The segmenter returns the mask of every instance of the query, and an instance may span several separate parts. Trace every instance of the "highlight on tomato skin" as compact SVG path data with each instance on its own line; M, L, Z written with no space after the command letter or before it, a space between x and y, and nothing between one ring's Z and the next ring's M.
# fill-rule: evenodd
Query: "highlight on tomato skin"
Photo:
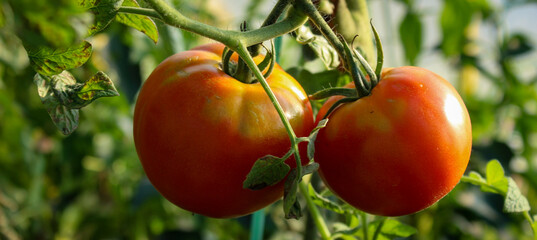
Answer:
M384 69L380 83L372 90L371 95L341 106L331 113L327 126L319 131L315 144L315 161L319 163L319 174L328 188L343 200L358 209L375 215L392 216L408 215L422 210L432 205L449 193L459 181L468 165L472 143L471 124L468 112L460 96L450 83L433 72L417 67L400 67ZM318 122L327 111L340 97L331 97L322 107L317 116Z
M223 72L219 66L224 45L217 43L212 43L187 51L176 54L163 61L152 73L142 87L136 103L134 115L134 139L137 152L147 177L159 192L172 203L191 212L215 218L230 218L245 215L263 208L281 198L283 194L283 182L255 191L242 188L242 184L255 161L266 155L283 156L290 148L289 137L272 103L259 83L246 84L236 80ZM298 82L278 66L266 80L280 103L297 136L307 136L313 128L314 120L312 109L306 94ZM285 161L292 167L296 166L294 157ZM301 152L305 152L305 144L300 144ZM302 156L303 164L307 164L307 157Z

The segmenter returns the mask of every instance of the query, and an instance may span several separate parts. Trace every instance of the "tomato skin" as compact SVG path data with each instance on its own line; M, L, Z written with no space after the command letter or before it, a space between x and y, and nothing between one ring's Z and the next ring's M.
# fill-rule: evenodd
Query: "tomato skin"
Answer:
M372 90L371 95L341 106L331 113L327 126L319 131L316 141L315 161L320 164L319 173L325 184L340 198L358 209L375 215L396 216L411 214L429 207L450 192L459 181L468 165L472 142L470 118L464 103L454 88L443 78L427 70L417 67L398 67L384 70L379 84ZM331 97L323 106L316 117L318 122L327 111L340 97Z
M283 181L273 186L255 191L242 188L242 183L256 160L265 155L283 156L290 148L289 138L277 113L268 97L259 83L247 84L240 82L225 74L219 67L224 46L217 43L203 45L195 49L176 54L163 61L153 72L143 86L138 97L134 114L134 139L138 155L149 180L163 196L176 205L191 212L217 218L228 218L249 214L270 204L282 197L283 191ZM267 81L285 112L297 136L307 136L313 127L314 122L312 110L306 94L302 88L292 77L276 66ZM293 157L285 161L292 167L297 166ZM303 163L307 163L307 159L302 157Z

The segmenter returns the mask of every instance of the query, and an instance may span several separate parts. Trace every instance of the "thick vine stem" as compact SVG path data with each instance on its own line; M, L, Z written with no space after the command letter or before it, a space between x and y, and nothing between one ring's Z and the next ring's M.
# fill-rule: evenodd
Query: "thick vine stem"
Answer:
M142 15L157 19L162 20L162 19L158 12L157 12L153 9L143 8L137 7L133 7L123 6L119 8L118 12L134 14Z
M271 25L242 33L237 31L225 30L195 21L186 17L169 5L163 0L146 0L158 14L164 23L180 28L223 43L234 51L238 51L238 48L242 45L250 46L277 37L295 30L307 21L307 17L303 14L290 14L284 19ZM142 12L135 12L138 14L142 14ZM154 15L151 11L150 14Z

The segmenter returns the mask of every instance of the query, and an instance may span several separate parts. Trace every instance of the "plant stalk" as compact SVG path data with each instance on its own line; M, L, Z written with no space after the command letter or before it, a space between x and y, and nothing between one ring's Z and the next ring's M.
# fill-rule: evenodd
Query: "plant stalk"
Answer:
M318 229L322 239L325 240L331 239L331 234L319 210L315 205L315 204L312 199L309 195L308 184L303 181L299 182L299 187L300 191L306 200L306 203L309 210L310 214L314 221L314 222Z
M289 14L286 18L281 21L268 26L246 32L242 32L220 29L216 27L195 21L186 17L169 5L163 0L146 0L158 14L164 23L180 28L223 43L231 49L237 52L241 45L249 46L269 40L295 30L307 21L307 17L302 14ZM134 11L130 8L122 8L121 11L145 15L153 17L154 13L151 11Z

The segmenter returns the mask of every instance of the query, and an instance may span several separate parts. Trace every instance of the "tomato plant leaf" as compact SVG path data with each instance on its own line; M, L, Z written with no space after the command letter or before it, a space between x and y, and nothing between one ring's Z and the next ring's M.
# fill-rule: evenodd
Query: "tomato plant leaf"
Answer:
M386 219L374 221L368 225L368 232L372 236L379 226L382 223L380 234L377 239L387 239L402 238L406 238L417 233L417 229L411 226L404 224L399 221L390 218L386 218ZM360 233L361 231L357 232Z
M284 192L283 203L285 218L289 219L293 218L298 220L302 215L301 208L297 198L298 185L301 178L298 176L296 167L290 171L288 176L284 184Z
M78 126L79 110L70 108L63 104L63 101L68 98L64 90L70 85L77 84L75 79L69 72L65 71L58 75L46 76L35 74L34 81L38 89L38 93L50 116L56 126L64 135L68 135L74 131Z
M309 28L305 26L300 26L295 32L295 37L297 42L301 44L308 45L322 61L325 65L327 69L333 69L337 68L340 64L339 57L336 50L331 46L325 38L320 36L315 36Z
M447 56L457 55L462 53L464 41L464 31L471 21L472 16L474 12L469 1L463 0L452 0L450 1L444 1L444 6L441 14L440 21L442 32L442 41L441 46L443 53Z
M71 106L73 108L81 108L89 104L95 100L102 97L110 97L119 95L111 79L110 79L104 72L100 71L90 79L84 83L81 87L75 89L77 97Z
M339 214L344 214L348 212L339 204L323 196L316 192L314 188L313 188L310 183L308 191L309 192L309 196L317 206L324 208Z
M89 80L83 83L79 83L68 71L64 71L59 74L50 76L42 75L38 73L34 76L34 81L37 86L39 95L54 123L64 135L68 135L74 131L78 125L78 118L79 114L78 109L82 108L100 97L117 96L118 94L114 86L109 78L104 73L100 72Z
M289 165L288 165L283 161L286 159L282 159L271 155L267 155L257 160L248 174L245 181L243 183L243 188L246 188L254 190L259 190L268 186L271 186L281 181L286 176L290 169Z
M422 24L420 20L420 16L412 11L409 10L399 26L399 30L401 41L403 45L406 59L409 61L410 65L416 65L416 61L417 57L421 50L422 46Z
M94 15L95 16L93 25L89 27L88 34L89 36L93 35L101 31L107 27L115 18L124 0L79 0L79 4L84 7L89 8Z
M313 162L309 164L302 167L302 176L304 176L310 174L311 174L317 171L319 167L319 164L315 162Z
M45 76L49 76L59 74L65 70L76 68L82 65L88 60L92 53L92 47L90 43L84 40L81 44L64 49L53 49L46 47L41 47L36 50L28 50L28 55L32 66L37 73Z
M328 121L328 119L324 119L320 121L319 122L316 127L312 130L309 137L308 138L310 139L308 143L307 150L307 155L309 160L311 161L314 159L315 147L315 141L319 131L321 128L325 127Z
M509 213L523 212L528 211L530 210L530 206L528 201L526 197L522 195L515 181L510 177L508 177L508 190L506 195L504 204L503 211Z
M487 184L491 187L485 186L484 191L496 193L501 194L505 196L508 190L508 184L509 186L508 180L505 176L505 173L503 168L498 160L492 160L487 164L486 169L486 176Z
M116 20L121 23L133 28L143 33L149 37L155 44L158 42L158 36L159 38L157 27L155 23L150 17L134 14L118 13L116 16ZM135 7L140 7L136 0L124 0L122 6Z

